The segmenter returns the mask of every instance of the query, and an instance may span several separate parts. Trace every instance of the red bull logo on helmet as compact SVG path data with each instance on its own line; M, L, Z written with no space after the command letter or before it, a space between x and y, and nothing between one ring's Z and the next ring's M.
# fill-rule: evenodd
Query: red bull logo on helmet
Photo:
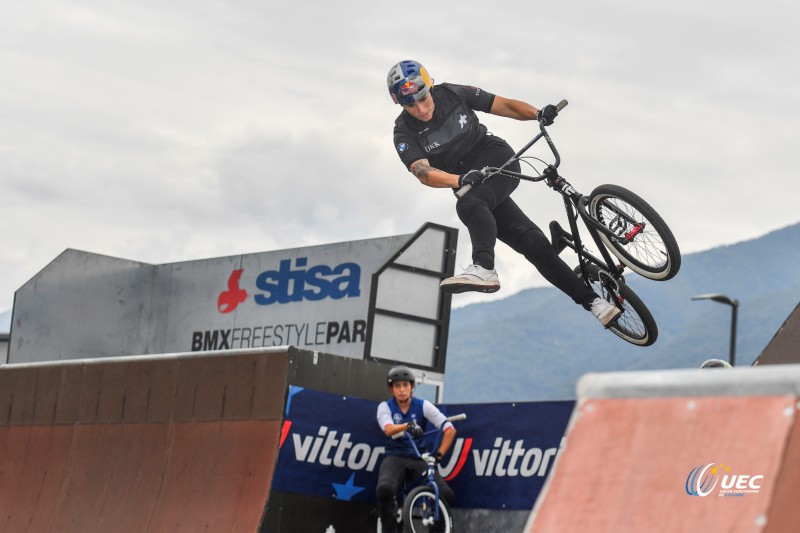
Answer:
M400 87L400 93L405 96L406 95L414 94L419 91L419 87L416 82L410 81L405 81Z

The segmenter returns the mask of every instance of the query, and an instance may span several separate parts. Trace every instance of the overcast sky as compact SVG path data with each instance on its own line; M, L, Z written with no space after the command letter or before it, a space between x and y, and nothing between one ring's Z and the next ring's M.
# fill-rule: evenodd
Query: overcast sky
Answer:
M603 182L627 186L648 200L670 224L685 254L754 237L799 221L797 169L800 114L800 38L796 27L800 6L788 0L728 0L504 2L493 7L482 1L403 3L375 1L306 2L105 0L37 1L4 1L0 27L0 121L0 311L12 308L14 292L67 247L155 264L412 233L427 221L460 228L459 265L470 264L467 233L456 217L452 193L424 187L405 171L393 148L391 131L399 107L392 104L385 87L386 72L399 59L421 60L435 80L476 85L499 95L526 100L538 107L567 98L570 104L550 130L563 156L562 174L584 194ZM541 184L523 184L514 197L540 226L564 215L560 198ZM526 262L499 244L497 268L504 286L495 299L544 282ZM490 130L519 148L534 132L533 124L480 114ZM492 297L460 294L455 305Z

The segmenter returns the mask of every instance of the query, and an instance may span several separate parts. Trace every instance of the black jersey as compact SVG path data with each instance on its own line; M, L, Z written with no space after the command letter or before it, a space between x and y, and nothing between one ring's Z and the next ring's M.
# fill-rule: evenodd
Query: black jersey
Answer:
M495 96L476 87L444 83L435 86L430 90L434 97L435 108L432 119L427 122L417 120L404 110L395 121L394 134L395 147L401 159L407 168L414 162L421 159L428 159L432 167L449 172L454 172L462 159L487 134L487 128L480 123L474 111L490 112Z

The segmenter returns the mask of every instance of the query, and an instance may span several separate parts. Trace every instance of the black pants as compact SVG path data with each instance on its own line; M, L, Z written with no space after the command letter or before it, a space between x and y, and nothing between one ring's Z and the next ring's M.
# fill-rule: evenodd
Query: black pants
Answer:
M385 457L381 463L376 490L379 514L384 532L392 533L396 532L396 520L392 513L392 504L400 484L405 480L412 481L425 472L427 463L416 457L391 455ZM449 504L453 500L454 493L437 471L435 474L440 496Z
M471 239L473 263L488 269L494 269L496 239L505 243L532 263L545 279L570 297L577 303L588 309L592 301L596 296L558 255L541 229L526 216L510 196L519 184L519 180L498 174L471 190L457 201L456 208L459 218L467 228ZM461 163L460 173L472 169L480 169L486 166L499 167L515 154L506 141L488 134ZM506 168L520 172L520 164L516 162Z

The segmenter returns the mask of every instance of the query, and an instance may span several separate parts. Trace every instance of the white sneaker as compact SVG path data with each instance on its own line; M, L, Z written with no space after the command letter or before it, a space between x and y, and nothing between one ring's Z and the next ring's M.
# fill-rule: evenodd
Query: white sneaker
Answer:
M452 277L444 279L440 284L440 290L451 293L460 293L470 291L474 291L491 293L496 292L500 289L499 279L497 273L494 269L488 270L478 265L469 265L462 274Z
M616 306L602 298L598 297L592 302L590 311L604 327L608 328L619 316L621 314L621 310Z

